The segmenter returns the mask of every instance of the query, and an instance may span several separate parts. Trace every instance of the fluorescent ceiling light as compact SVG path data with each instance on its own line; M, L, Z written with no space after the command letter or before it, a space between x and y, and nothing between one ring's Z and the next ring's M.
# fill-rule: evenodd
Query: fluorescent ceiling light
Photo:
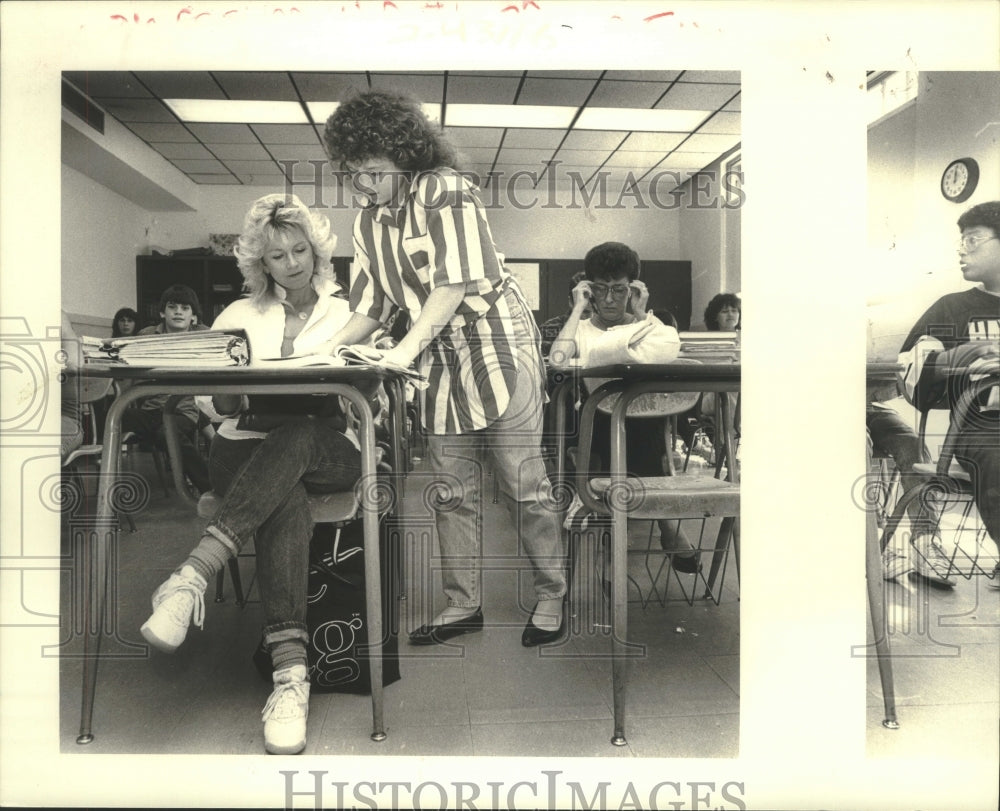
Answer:
M573 129L589 130L668 132L689 132L695 129L710 115L712 111L658 109L613 108L584 108Z
M329 102L314 101L306 103L314 122L318 124L323 124L335 111L339 106L339 102ZM440 121L441 104L422 103L421 107L423 111L431 121L436 122Z
M447 110L446 125L461 127L526 128L537 128L558 129L568 127L576 111L575 107L561 106L507 105L469 104L449 104Z
M308 120L300 104L292 101L232 100L202 99L165 99L163 100L182 121L202 123L280 123L309 124Z

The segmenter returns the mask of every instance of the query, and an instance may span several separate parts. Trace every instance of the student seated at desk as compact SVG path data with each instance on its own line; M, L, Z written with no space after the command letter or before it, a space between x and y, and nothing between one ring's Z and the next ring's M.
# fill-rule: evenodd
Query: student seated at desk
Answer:
M960 270L964 279L977 286L941 297L919 318L901 347L899 358L907 398L920 410L943 405L952 408L963 390L977 374L996 373L1000 366L1000 200L975 205L960 216L957 223L961 233L958 248ZM1000 546L1000 390L994 386L973 407L972 417L959 433L954 458L970 476L975 503L990 538ZM925 534L911 541L919 556L928 562L931 571L917 569L917 574L940 586L954 585L947 576L949 555L941 547L937 537ZM1000 564L996 565L989 587L1000 589Z
M127 307L122 307L115 314L112 323L111 338L124 337L130 337L138 333L139 327L139 318L138 314L134 309Z
M169 287L161 294L159 308L161 323L141 329L138 335L169 334L209 329L200 322L201 310L197 295L190 287L177 284ZM200 413L192 397L184 397L176 408L182 470L201 494L211 488L206 462L198 450L196 439ZM169 395L156 395L141 400L138 404L126 409L122 416L121 424L123 433L133 432L140 441L152 444L166 452L166 440L163 422L163 410Z
M606 242L591 249L584 258L585 278L573 288L573 308L569 318L551 347L550 358L555 365L563 365L573 358L580 358L585 366L590 346L606 331L633 324L645 318L649 292L644 283L639 280L639 258L635 251L620 242ZM628 418L626 449L629 473L640 476L659 476L664 474L663 456L668 452L661 418ZM678 521L659 520L660 542L663 549L672 553L671 564L676 572L695 573L702 567L698 555ZM598 457L602 471L610 468L610 417L597 410L593 425L593 453ZM581 316L588 307L592 309L592 317L584 320ZM577 460L577 465L587 465L589 460Z
M306 493L352 490L361 473L360 441L347 427L335 397L321 398L325 416L276 418L274 414L257 414L246 396L198 397L199 404L212 418L223 421L211 448L210 469L214 492L223 497L221 506L195 548L153 596L153 614L140 629L145 639L162 651L172 652L184 641L190 622L202 626L206 583L254 537L264 622L263 639L272 661L274 689L263 711L265 748L269 753L296 754L305 748L310 684L307 676L306 621L308 555L313 526ZM272 194L257 200L249 210L235 251L248 294L225 309L214 322L218 328L244 328L256 358L272 358L320 352L350 318L348 302L341 297L329 263L336 241L324 216L311 212L295 195Z

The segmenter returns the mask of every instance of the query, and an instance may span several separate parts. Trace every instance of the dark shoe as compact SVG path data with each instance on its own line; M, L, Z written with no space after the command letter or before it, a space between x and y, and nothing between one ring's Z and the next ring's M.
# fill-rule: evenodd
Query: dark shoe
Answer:
M559 628L552 630L543 630L534 625L530 617L523 631L521 641L523 646L530 647L547 644L554 642L563 636L566 628L566 607L564 604L562 618Z
M701 571L702 566L699 554L695 554L683 555L675 554L671 556L671 566L675 571L680 573L695 574Z
M436 625L423 625L409 635L409 642L413 645L423 645L440 644L454 637L479 631L483 628L484 620L482 609L478 608L474 614L454 622Z

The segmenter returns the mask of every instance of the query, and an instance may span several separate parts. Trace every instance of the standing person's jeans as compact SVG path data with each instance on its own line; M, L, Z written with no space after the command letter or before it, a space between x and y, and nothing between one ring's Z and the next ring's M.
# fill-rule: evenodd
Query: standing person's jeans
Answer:
M255 540L258 579L264 612L264 644L297 638L307 641L306 614L309 547L314 525L307 500L308 492L327 493L351 490L361 476L361 454L346 436L321 420L302 418L275 428L263 439L230 440L218 435L213 441L209 463L213 489L224 499L221 508L206 529L236 554L252 536Z
M506 292L518 348L518 377L506 412L488 428L461 435L429 435L428 458L433 471L456 477L462 489L458 507L437 512L436 522L442 559L442 580L449 607L473 608L481 605L482 509L481 481L485 463L491 466L524 548L534 567L536 600L562 599L566 592L565 549L560 518L555 509L541 451L544 382L538 344L530 318L514 293Z

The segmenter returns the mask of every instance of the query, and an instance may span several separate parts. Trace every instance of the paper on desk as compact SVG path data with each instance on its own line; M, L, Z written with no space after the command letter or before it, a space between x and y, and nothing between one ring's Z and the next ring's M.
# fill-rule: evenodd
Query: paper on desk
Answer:
M415 370L392 363L386 362L382 351L370 346L356 344L338 347L335 351L335 356L341 359L349 366L365 366L385 369L401 376L416 388L425 390L428 386L428 381L424 376Z

